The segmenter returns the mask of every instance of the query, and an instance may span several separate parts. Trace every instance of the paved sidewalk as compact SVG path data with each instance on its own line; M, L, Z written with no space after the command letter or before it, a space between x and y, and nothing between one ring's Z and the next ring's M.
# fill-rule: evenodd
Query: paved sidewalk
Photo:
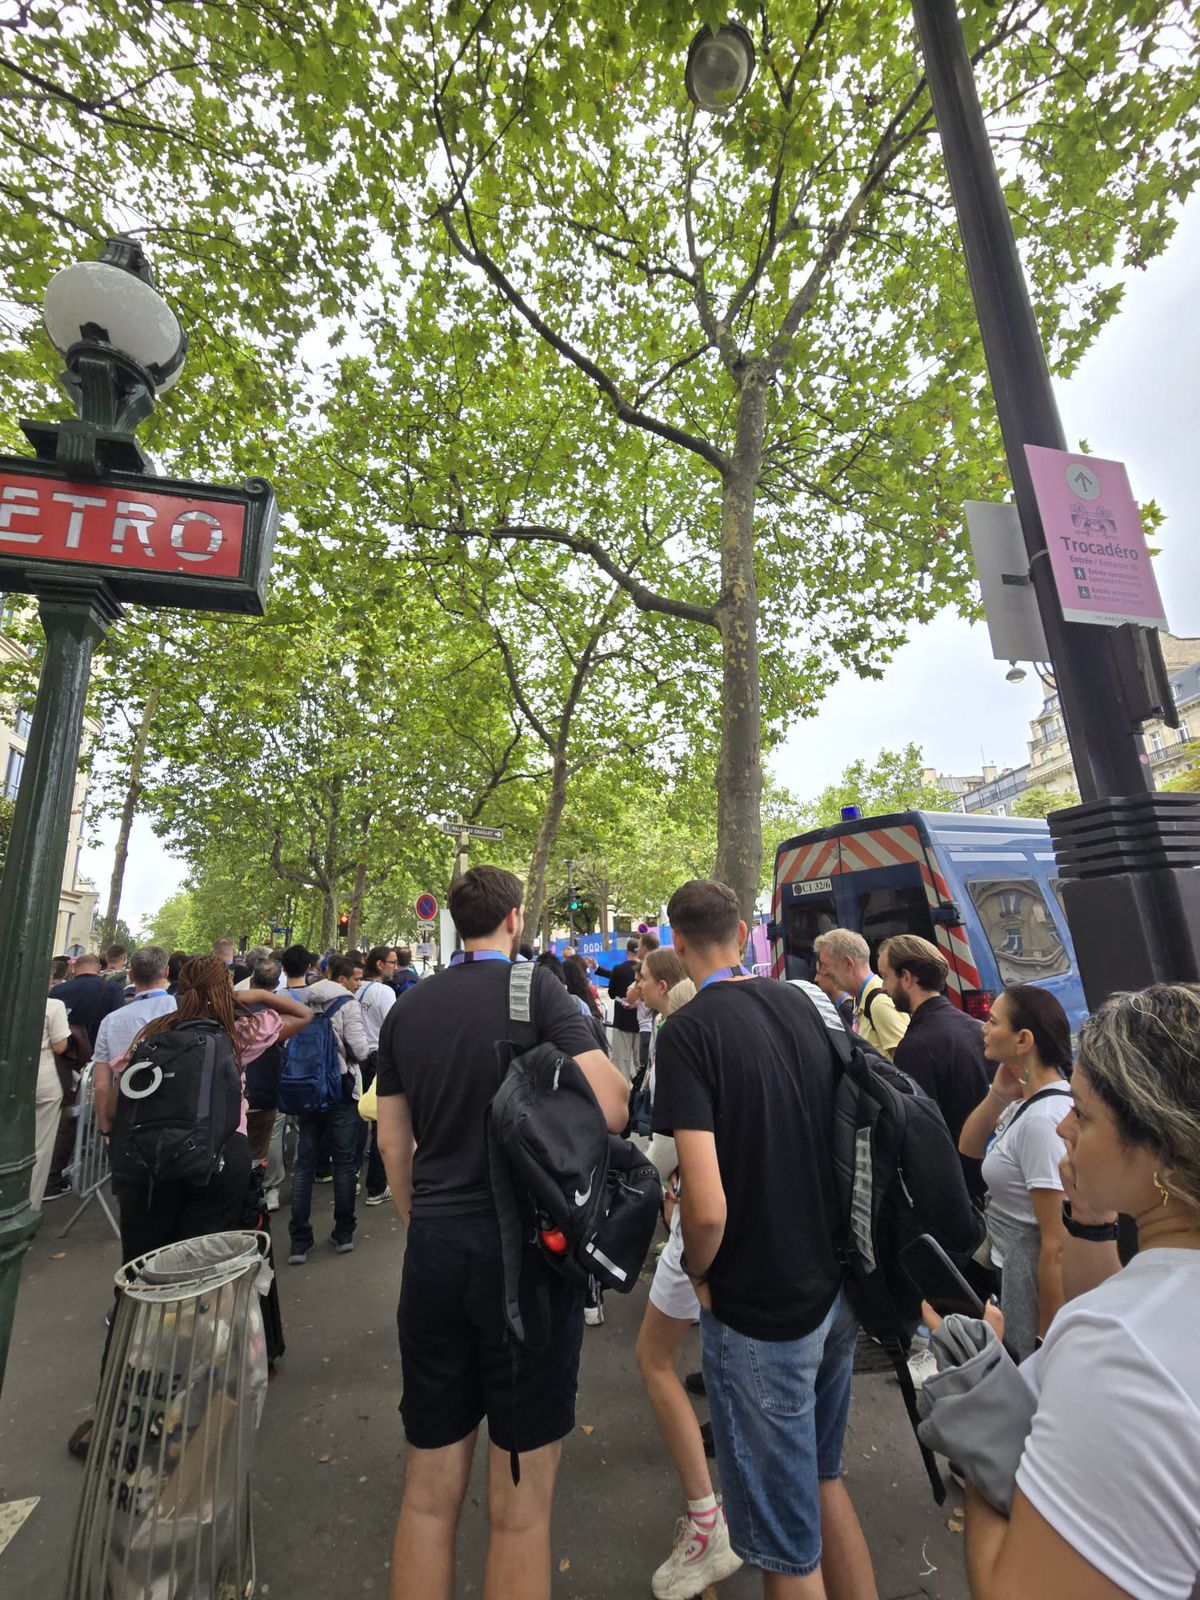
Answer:
M326 1243L330 1190L318 1186L313 1199L318 1247L305 1268L281 1267L281 1295L288 1350L267 1398L254 1481L259 1594L269 1600L305 1600L332 1595L386 1598L389 1544L402 1481L403 1442L399 1419L395 1313L404 1229L390 1206L361 1211L355 1253L339 1258ZM61 1200L47 1207L45 1222L27 1258L0 1418L0 1593L8 1600L57 1600L62 1594L82 1470L64 1448L73 1426L91 1411L103 1338L102 1318L120 1251L94 1205L65 1242L58 1237L75 1203ZM643 1399L632 1350L647 1291L644 1281L630 1297L609 1296L607 1324L586 1331L577 1430L566 1445L554 1530L555 1600L613 1600L650 1595L649 1574L668 1555L674 1522L682 1507L674 1476ZM959 1498L934 1506L894 1381L882 1374L857 1377L846 1459L848 1479L875 1558L881 1600L967 1600L960 1533L947 1527ZM478 1463L463 1523L458 1594L481 1595L485 1483ZM756 1578L743 1572L713 1591L722 1600L748 1600L760 1592ZM286 1262L286 1209L275 1218L275 1234ZM17 1504L6 1518L5 1505L40 1497L31 1512Z

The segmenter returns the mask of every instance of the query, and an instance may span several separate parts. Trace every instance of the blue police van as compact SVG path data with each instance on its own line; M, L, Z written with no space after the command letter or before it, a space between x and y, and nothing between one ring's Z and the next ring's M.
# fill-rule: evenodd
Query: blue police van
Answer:
M1034 983L1057 995L1075 1031L1088 1013L1061 899L1054 854L1046 821L989 815L911 811L867 818L858 817L784 841L776 851L769 936L774 977L811 977L814 939L834 926L859 930L868 941L873 961L882 940L898 933L915 933L938 945L950 965L947 993L965 1012L983 1018L995 994L1009 983Z

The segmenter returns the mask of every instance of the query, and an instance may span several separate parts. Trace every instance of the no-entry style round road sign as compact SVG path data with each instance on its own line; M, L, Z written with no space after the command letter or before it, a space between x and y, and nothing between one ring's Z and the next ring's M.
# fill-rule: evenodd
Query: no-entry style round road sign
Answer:
M415 909L418 922L431 923L435 922L438 916L439 906L437 899L432 893L426 892L418 896Z

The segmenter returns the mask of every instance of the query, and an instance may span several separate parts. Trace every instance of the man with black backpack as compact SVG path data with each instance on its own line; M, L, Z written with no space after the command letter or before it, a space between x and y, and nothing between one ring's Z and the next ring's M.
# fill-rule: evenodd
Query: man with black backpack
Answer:
M316 1012L314 1023L287 1049L281 1069L278 1102L283 1113L297 1115L299 1140L292 1179L289 1265L304 1265L315 1243L310 1214L312 1192L323 1139L328 1138L333 1163L334 1223L330 1241L338 1255L353 1251L360 1120L356 1103L362 1091L361 1065L370 1049L357 996L360 970L352 957L337 954L329 959L329 976L297 991L289 985L288 992ZM286 951L283 964L290 981L293 976ZM290 964L294 970L300 962L293 956Z
M904 1039L909 1017L899 1011L885 990L881 978L871 969L869 945L862 934L852 929L835 928L818 935L813 944L816 966L814 981L824 989L826 980L847 993L853 1001L852 1029L890 1059L894 1059L897 1046Z
M858 1323L844 1290L841 1204L831 1150L836 1091L841 1071L828 1034L840 1021L791 984L755 978L739 962L747 933L733 890L714 880L693 880L676 891L667 907L675 948L697 988L696 999L669 1017L658 1036L654 1131L674 1135L679 1163L684 1268L700 1297L703 1362L731 1545L745 1563L762 1568L767 1597L836 1595L871 1600L876 1594L870 1556L840 1471ZM821 1584L823 1545L831 1587Z
M467 1488L478 1427L487 1418L490 1533L484 1591L489 1600L546 1600L550 1593L550 1517L562 1438L572 1431L583 1322L582 1293L532 1248L525 1250L519 1287L546 1332L537 1351L510 1342L506 1331L504 1255L489 1171L487 1116L509 1064L511 974L522 927L522 884L511 872L476 865L452 883L447 904L465 947L451 966L401 995L384 1022L379 1043L378 1138L395 1204L409 1225L398 1319L403 1381L402 1415L408 1442L405 1486L391 1563L391 1600L452 1600L456 1527ZM529 1026L535 1036L573 1059L610 1130L619 1134L626 1122L627 1085L560 983L524 964L515 970L529 974ZM519 1451L519 1484L511 1461Z

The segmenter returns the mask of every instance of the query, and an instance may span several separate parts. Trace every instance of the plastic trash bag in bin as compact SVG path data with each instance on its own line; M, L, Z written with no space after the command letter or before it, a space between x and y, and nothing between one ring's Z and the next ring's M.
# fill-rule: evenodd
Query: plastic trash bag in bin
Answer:
M268 1236L253 1232L229 1232L196 1238L160 1249L123 1266L116 1279L121 1292L102 1382L72 1551L67 1600L236 1600L254 1593L255 1581L249 1490L254 1440L267 1389L267 1354L259 1295L269 1286Z

